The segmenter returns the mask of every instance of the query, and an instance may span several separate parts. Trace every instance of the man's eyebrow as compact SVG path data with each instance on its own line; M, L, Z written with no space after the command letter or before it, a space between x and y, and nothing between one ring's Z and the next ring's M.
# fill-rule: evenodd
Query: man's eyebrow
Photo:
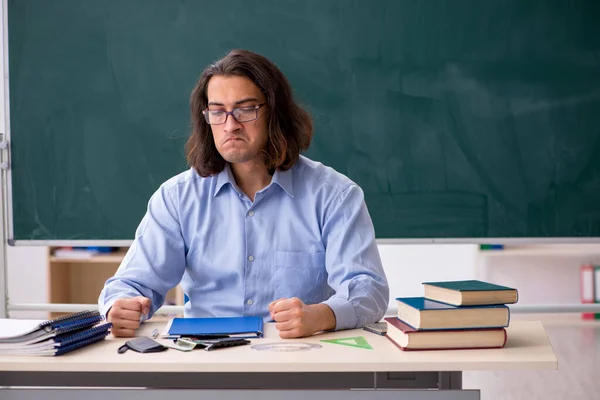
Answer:
M258 102L259 100L257 98L253 97L249 97L236 101L235 104L237 105L249 102Z
M235 102L234 104L237 105L239 105L250 102L259 102L259 99L258 99L254 97L247 97L249 98L244 98ZM224 106L224 104L220 102L208 102L208 106Z

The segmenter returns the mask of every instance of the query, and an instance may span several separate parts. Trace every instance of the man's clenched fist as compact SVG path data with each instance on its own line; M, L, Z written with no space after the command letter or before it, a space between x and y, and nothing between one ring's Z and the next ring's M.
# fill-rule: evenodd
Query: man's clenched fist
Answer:
M135 331L140 325L142 315L146 315L149 313L151 305L151 300L142 296L138 296L133 298L120 299L116 300L107 315L107 320L112 323L112 334L116 337L130 337L134 336Z

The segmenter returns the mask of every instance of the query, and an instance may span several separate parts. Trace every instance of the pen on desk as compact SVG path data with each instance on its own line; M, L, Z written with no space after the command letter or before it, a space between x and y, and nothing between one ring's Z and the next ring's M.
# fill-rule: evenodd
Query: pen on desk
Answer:
M158 337L159 333L158 329L155 328L152 333L152 338L155 339Z

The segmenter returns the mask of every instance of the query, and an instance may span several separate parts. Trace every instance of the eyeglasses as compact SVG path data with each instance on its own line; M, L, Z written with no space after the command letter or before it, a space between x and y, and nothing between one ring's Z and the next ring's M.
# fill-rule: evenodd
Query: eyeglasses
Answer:
M255 106L253 106L236 108L231 111L221 110L213 110L207 109L202 112L204 116L207 123L213 125L217 125L225 123L230 114L238 123L243 123L252 121L258 119L258 113L259 109L267 103L263 103Z

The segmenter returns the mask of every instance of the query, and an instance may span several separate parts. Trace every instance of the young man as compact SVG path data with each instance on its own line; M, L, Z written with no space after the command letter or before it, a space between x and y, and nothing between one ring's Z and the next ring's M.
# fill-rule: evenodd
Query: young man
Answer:
M190 169L166 181L150 199L147 212L136 231L135 239L115 276L107 281L99 299L100 310L113 325L114 336L132 336L142 320L150 317L163 303L167 291L180 283L189 300L184 307L185 317L216 317L255 315L274 320L282 338L304 337L321 331L359 327L381 319L388 306L389 290L375 241L374 229L360 188L346 177L330 168L301 156L300 151L309 148L313 128L310 116L294 101L289 83L279 69L265 57L245 50L235 50L203 71L191 95L192 133L186 147Z

